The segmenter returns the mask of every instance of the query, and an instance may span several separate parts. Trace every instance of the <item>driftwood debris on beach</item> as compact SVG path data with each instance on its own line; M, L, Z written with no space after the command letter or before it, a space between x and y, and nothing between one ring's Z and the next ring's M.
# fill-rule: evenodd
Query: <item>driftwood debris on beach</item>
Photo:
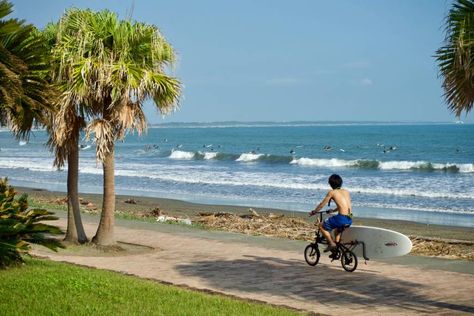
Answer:
M250 235L258 235L284 238L302 240L311 240L314 235L314 226L313 226L301 218L278 215L272 213L266 214L258 214L254 209L249 209L249 213L238 215L232 213L222 212L211 213L207 212L199 214L198 222L202 224L206 228L222 230L244 233Z
M417 236L409 236L413 244L412 253L421 255L442 257L450 259L462 259L472 261L474 261L474 243L470 241L455 240L449 239L433 238Z

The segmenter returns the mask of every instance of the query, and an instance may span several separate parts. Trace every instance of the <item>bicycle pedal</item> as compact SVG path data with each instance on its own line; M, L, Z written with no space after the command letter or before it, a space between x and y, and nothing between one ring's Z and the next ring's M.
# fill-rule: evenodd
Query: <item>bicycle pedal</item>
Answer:
M338 260L340 257L338 253L331 253L333 254L329 255L329 259L330 258L333 260Z

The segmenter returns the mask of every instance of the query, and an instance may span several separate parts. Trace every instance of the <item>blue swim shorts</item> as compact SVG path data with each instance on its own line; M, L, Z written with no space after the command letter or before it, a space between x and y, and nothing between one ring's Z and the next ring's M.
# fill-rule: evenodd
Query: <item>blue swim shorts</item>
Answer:
M325 230L330 232L334 229L340 229L344 228L344 226L353 224L352 223L352 219L348 216L339 214L336 215L328 218L323 222L323 227Z

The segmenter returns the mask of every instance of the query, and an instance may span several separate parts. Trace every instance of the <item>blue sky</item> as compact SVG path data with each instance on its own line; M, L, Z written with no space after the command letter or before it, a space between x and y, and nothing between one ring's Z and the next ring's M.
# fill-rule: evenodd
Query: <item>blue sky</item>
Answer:
M184 84L180 110L163 119L148 105L148 118L151 123L179 121L296 121L344 120L371 121L452 121L455 117L447 109L442 96L441 82L433 55L444 39L443 20L452 2L445 0L406 0L394 1L378 0L336 1L298 0L294 1L264 0L221 1L217 0L184 1L120 0L14 0L14 17L22 18L41 28L48 22L57 20L71 6L98 10L107 8L126 18L132 11L132 19L157 25L176 51L179 58L174 73ZM466 122L474 122L473 115L460 117Z

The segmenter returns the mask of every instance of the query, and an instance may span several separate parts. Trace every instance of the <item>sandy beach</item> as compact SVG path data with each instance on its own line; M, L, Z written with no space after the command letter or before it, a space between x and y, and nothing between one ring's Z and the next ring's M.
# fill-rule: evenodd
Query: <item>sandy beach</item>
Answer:
M263 232L251 227L242 228L235 222L239 220L239 216L245 216L249 214L249 207L190 203L185 201L169 199L118 195L116 201L116 211L119 217L126 218L145 219L153 222L159 213L183 219L188 218L195 222L202 224L202 228L214 230L224 230L252 235L262 235L270 237L281 237L290 239L309 240L313 237L313 218L309 218L305 213L275 209L261 208L251 208L256 212L264 217L269 214L281 216L288 219L292 225L289 229L286 221L272 221L268 222L269 229ZM409 236L414 244L412 255L432 256L450 259L460 259L474 261L474 229L459 227L423 224L409 221L372 219L354 217L354 225L361 225L379 227L394 230ZM66 209L65 200L66 194L62 192L54 192L41 189L35 189L22 187L16 189L22 193L27 193L32 200L46 208L52 205L63 213ZM91 214L99 214L101 207L101 194L80 194L83 212ZM231 214L226 217L227 222L219 223L213 226L202 220L202 215L211 213ZM296 232L295 233L281 234L284 229Z

